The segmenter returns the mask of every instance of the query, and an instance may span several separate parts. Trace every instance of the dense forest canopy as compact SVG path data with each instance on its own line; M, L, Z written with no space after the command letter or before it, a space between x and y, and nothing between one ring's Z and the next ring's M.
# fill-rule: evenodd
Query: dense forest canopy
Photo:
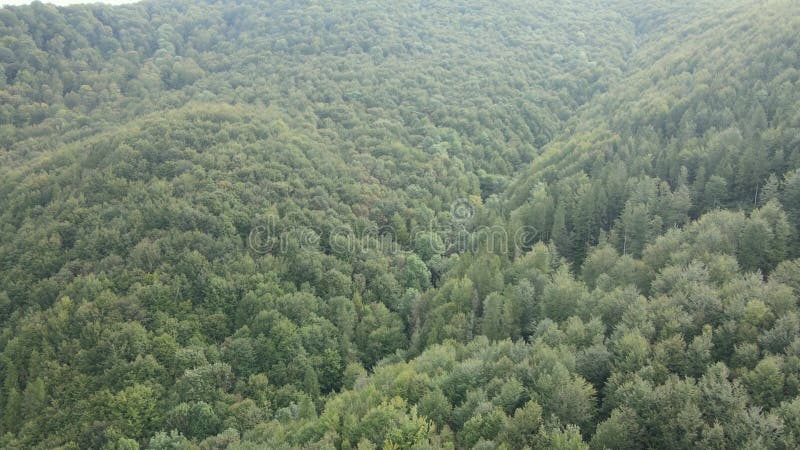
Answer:
M0 448L123 449L695 449L800 448L800 4L791 0L638 0L364 1L148 0L132 4L58 7L41 3L0 8Z

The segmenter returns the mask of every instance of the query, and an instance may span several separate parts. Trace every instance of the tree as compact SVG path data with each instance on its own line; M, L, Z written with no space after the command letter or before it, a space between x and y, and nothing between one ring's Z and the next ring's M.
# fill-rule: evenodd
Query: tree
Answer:
M5 402L4 413L4 421L5 429L13 431L17 430L20 424L21 419L22 397L16 387L6 390L7 394Z
M638 438L642 431L638 423L638 418L635 412L629 408L623 406L612 411L609 418L599 424L591 440L590 447L597 450L608 449L619 449L621 450L642 448Z
M753 271L760 270L765 270L770 266L769 249L769 244L774 238L767 222L760 219L750 219L742 231L738 250L737 254L737 258L744 269Z
M795 224L800 223L800 168L786 174L783 181L783 192L781 196L781 203L784 207L791 222Z
M631 373L643 367L646 363L650 354L649 341L637 330L632 330L620 336L618 340L613 343L612 350L615 356L614 365L615 370L625 373Z
M727 204L728 192L728 183L723 177L716 175L712 175L706 183L704 191L705 197L704 202L707 208L713 209L723 207Z
M478 296L479 301L486 298L491 292L502 292L504 288L504 281L501 270L501 260L499 256L490 253L482 252L476 256L469 268L468 275L474 286Z
M778 406L783 394L784 382L785 378L782 369L783 362L779 357L773 356L767 356L758 363L755 368L750 371L745 375L744 379L750 394L755 404L767 408L772 408Z
M623 255L630 254L636 257L640 257L646 243L659 231L653 224L649 213L645 205L628 202L617 224L617 248Z
M180 450L189 447L190 443L181 433L176 430L174 430L168 433L164 432L157 432L149 442L148 450Z
M601 275L610 273L619 258L615 249L608 245L603 245L592 250L584 261L581 270L581 279L586 284L589 289L593 289L596 285L597 280Z
M544 417L555 416L562 424L572 424L582 427L589 427L592 423L595 413L595 392L593 387L581 377L572 375L562 366L558 364L551 373L541 374L534 382L537 395L533 397L542 405Z
M489 405L476 412L464 425L461 433L460 433L462 445L466 447L472 447L481 440L494 440L506 426L507 420L506 416L501 409L496 407L492 408Z
M800 292L800 259L793 260L787 260L780 263L770 275L770 280L788 285L793 289L795 293Z
M743 414L748 402L747 394L738 380L731 380L730 372L724 363L717 363L707 368L706 373L700 378L698 385L700 392L700 404L706 421L717 421L724 424L732 423L738 415Z
M505 304L508 302L503 295L493 292L484 300L482 324L482 333L492 340L500 340L508 337L514 333L513 324L506 321L514 316L507 317Z
M440 236L432 232L421 232L414 239L414 252L424 261L430 261L434 256L442 254L447 250Z
M126 388L114 395L109 406L113 418L122 433L129 437L142 437L150 434L152 424L157 423L160 419L157 408L158 397L151 387L137 384Z
M587 450L591 447L583 441L579 428L573 425L568 425L563 430L559 429L542 430L539 434L538 440L541 444L537 448L544 448L556 450Z
M611 371L612 355L604 344L596 344L580 350L576 356L576 372L599 389L604 383Z
M382 303L371 303L367 307L363 318L356 327L355 342L360 350L364 363L370 367L383 357L388 355L398 349L403 347L406 339L403 323L397 315L389 311Z
M582 261L588 247L597 244L597 239L601 229L605 226L604 219L606 217L607 199L604 187L600 185L594 185L584 184L579 189L578 194L578 201L573 213L572 222L574 226L574 238L577 244L576 251L576 261Z
M571 237L566 225L566 208L562 202L558 202L554 214L552 229L550 232L551 240L555 245L559 254L569 257L573 256Z
M779 201L781 182L777 176L773 173L771 173L760 190L758 201L758 206L762 206L772 201Z
M171 410L168 415L168 422L183 434L188 437L194 439L202 439L217 433L220 425L220 421L212 406L207 403L202 402L185 403L181 403Z
M452 408L446 396L438 388L425 394L420 400L418 404L418 413L428 418L439 428L443 427L449 421Z
M417 255L412 254L407 257L405 262L406 268L406 280L405 287L408 288L415 289L418 291L423 291L427 289L431 286L431 276L430 272L425 264Z
M514 412L513 416L509 421L503 433L502 441L507 444L512 448L517 448L532 447L536 441L536 436L542 424L542 409L535 401L531 400Z
M583 284L574 280L564 267L553 275L550 281L545 287L541 297L540 308L541 310L540 315L545 318L549 318L555 321L562 321L573 315L578 315L581 313L580 309L585 300L587 293Z
M778 264L786 258L793 231L788 221L788 217L781 207L777 200L771 200L767 204L753 212L751 216L751 220L762 220L768 224L771 234L771 239L762 244L766 249L767 266L761 269L768 272L775 268Z
M46 389L44 381L40 376L35 379L30 381L27 385L22 396L22 414L24 418L29 419L35 418L39 416L46 405Z
M520 243L526 246L534 244L533 240L544 240L549 237L552 227L552 220L555 208L555 203L551 196L547 191L547 187L545 183L540 183L533 189L532 196L528 203L522 206L512 213L512 219L518 223L518 229L526 228L525 236L530 239Z

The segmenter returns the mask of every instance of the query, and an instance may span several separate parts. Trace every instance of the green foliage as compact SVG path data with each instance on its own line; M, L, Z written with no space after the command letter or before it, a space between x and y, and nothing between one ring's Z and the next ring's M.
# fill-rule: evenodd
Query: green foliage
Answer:
M618 0L427 2L396 1L269 2L176 0L116 6L94 4L60 8L40 3L0 10L0 448L193 449L415 449L796 448L800 433L800 233L800 85L797 2L774 0L767 6L745 1L666 2Z

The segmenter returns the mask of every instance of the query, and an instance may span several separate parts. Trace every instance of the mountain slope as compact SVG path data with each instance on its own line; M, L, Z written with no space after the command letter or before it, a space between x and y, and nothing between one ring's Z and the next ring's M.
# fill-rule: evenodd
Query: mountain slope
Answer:
M652 232L657 233L717 207L751 208L781 196L780 182L790 183L800 162L796 109L798 102L798 54L794 32L798 27L796 7L792 2L772 2L769 8L736 7L726 15L704 19L676 31L674 36L693 34L693 39L683 44L670 43L670 38L639 48L629 61L638 67L606 93L595 98L572 119L563 136L550 144L510 189L510 206L522 217L538 207L529 201L531 192L540 183L545 182L548 200L556 203L548 218L536 217L544 225L544 238L551 232L555 211L562 207L568 233L562 239L575 245L559 246L561 252L581 259L587 244L596 244L601 230L615 228L617 219L639 207L647 211L645 220L661 222ZM603 197L591 211L579 211L577 191ZM582 217L593 217L599 227L588 233L576 230L584 226L575 222ZM651 179L644 185L620 185L620 180L644 178ZM618 234L611 238L620 251L623 243ZM798 216L794 205L787 205L793 218ZM657 196L664 197L663 202L654 201ZM663 55L653 61L652 55Z
M800 214L798 7L791 1L609 1L334 2L181 1L57 8L42 4L0 10L0 448L337 448L507 448L794 448L800 438L800 339L798 233Z

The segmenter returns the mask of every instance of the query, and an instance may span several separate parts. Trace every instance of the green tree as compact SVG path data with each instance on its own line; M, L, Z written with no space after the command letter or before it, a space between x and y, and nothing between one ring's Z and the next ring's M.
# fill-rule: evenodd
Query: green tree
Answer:
M598 425L596 430L591 440L590 447L597 450L610 449L619 449L621 450L642 448L638 438L642 431L638 423L638 418L635 412L629 408L623 406L612 411L610 417Z
M535 401L531 400L521 407L517 409L509 420L503 433L503 437L502 441L512 448L517 448L532 447L536 441L536 436L543 422L542 417L542 409Z
M387 309L382 303L370 303L366 309L364 316L356 327L355 336L355 341L362 355L362 360L368 366L372 366L380 359L403 347L406 340L403 324L398 316Z
M579 428L573 425L568 425L563 430L554 428L549 430L542 430L539 435L539 444L536 448L560 450L587 450L591 447L583 441Z
M745 375L744 379L750 394L755 404L768 408L776 407L780 403L783 393L785 378L782 367L784 362L778 357L774 356L767 356L758 363L755 368L750 371Z

